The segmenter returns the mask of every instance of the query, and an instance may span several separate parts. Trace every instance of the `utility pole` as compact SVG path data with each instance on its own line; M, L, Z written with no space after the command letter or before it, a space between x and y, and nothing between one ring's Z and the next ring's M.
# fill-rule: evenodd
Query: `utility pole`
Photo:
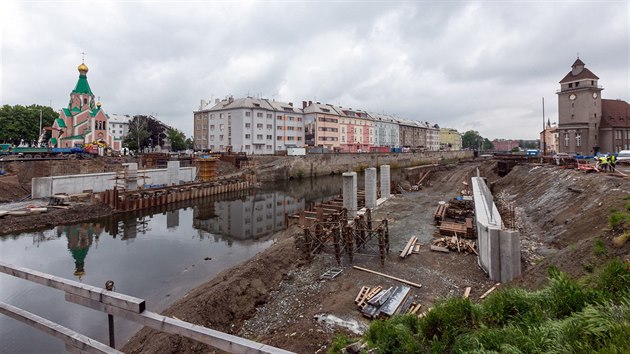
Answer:
M542 114L543 120L542 118L543 128L543 143L542 145L543 155L546 155L546 135L545 118L544 99L544 97L542 97L542 110L543 116Z

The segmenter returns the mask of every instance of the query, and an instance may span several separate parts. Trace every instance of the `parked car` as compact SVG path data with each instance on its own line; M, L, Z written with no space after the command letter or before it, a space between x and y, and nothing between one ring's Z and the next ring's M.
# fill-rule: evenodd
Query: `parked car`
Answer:
M617 163L621 163L630 164L630 150L621 150L617 155L616 159Z

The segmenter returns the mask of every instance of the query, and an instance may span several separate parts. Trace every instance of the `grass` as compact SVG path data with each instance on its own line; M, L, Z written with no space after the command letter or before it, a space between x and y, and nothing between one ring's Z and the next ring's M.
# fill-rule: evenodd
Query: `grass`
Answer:
M477 304L461 297L449 298L438 301L423 319L412 315L396 316L388 320L373 322L363 339L379 353L626 353L630 352L630 298L630 263L625 263L617 258L607 263L582 279L574 279L552 267L549 271L549 284L543 289L534 292L515 288L507 288L495 291L483 303ZM331 349L331 353L340 353Z
M594 253L599 256L604 256L608 254L606 247L601 239L597 239L595 242L594 249Z

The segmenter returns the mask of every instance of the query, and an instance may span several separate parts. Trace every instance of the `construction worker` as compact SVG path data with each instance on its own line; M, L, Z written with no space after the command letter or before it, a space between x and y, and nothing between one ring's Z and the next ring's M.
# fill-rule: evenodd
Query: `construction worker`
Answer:
M605 155L600 157L599 156L599 161L600 167L602 171L606 172L608 168L608 160L606 156Z
M608 157L609 168L611 172L614 172L615 170L616 163L616 159L615 155L611 154Z

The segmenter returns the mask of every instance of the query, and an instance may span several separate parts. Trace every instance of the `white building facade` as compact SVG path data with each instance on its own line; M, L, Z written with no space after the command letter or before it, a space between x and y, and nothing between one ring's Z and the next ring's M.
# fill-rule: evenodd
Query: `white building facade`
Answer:
M375 132L374 137L374 146L396 148L400 147L399 132L399 125L393 117L387 115L371 113L370 114L374 122L374 128Z
M205 106L194 112L194 140L195 148L220 152L243 152L249 154L274 154L282 151L286 151L287 147L304 147L304 119L302 111L293 107L293 104L249 97L236 99L231 97Z

